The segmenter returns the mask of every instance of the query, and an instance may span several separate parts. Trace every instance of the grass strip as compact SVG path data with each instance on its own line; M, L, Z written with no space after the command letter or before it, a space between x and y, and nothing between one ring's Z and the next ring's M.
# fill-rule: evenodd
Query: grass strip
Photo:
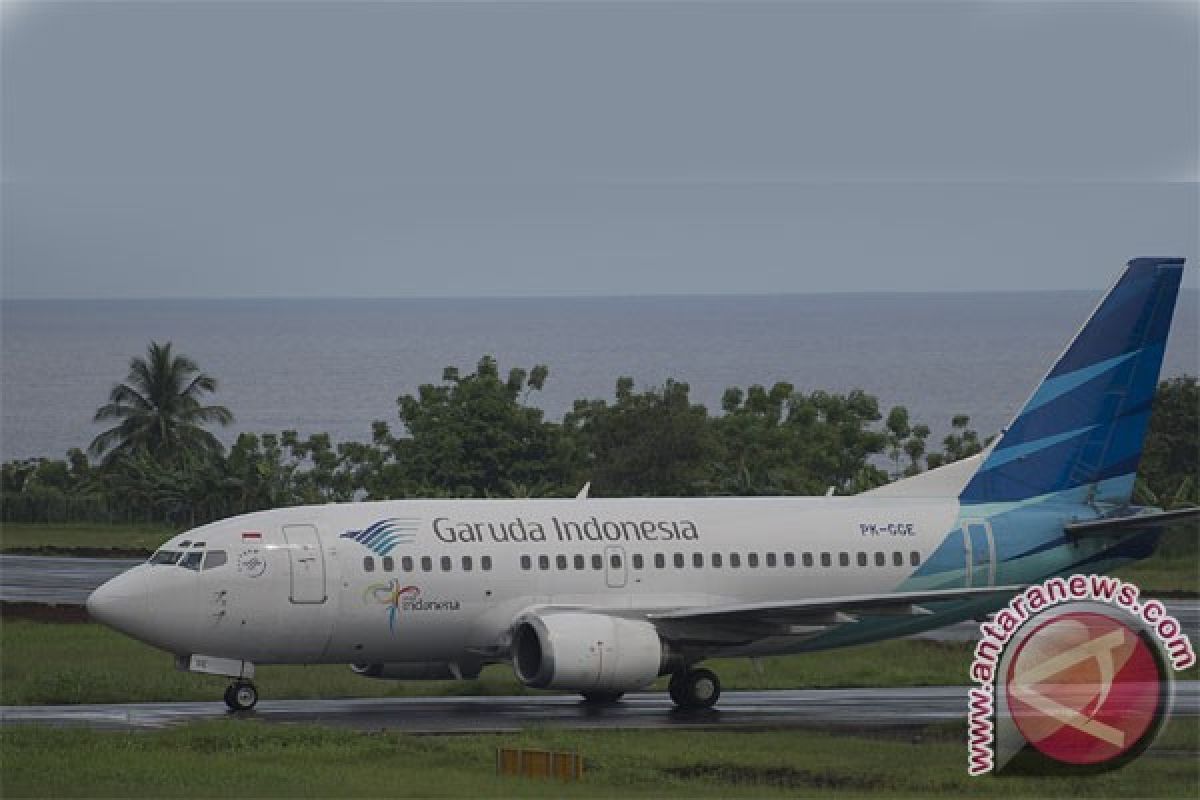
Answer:
M807 795L928 797L935 794L989 797L1195 797L1200 786L1197 720L1172 720L1161 738L1145 756L1118 771L1088 778L967 777L963 726L940 726L922 732L873 736L805 730L762 732L681 731L577 731L544 729L504 735L418 736L388 732L364 733L311 726L273 726L251 720L221 720L146 734L17 726L0 730L3 767L0 789L5 797L218 797L225 796L612 797L754 797ZM577 751L585 757L585 778L577 784L496 776L495 749L502 746Z

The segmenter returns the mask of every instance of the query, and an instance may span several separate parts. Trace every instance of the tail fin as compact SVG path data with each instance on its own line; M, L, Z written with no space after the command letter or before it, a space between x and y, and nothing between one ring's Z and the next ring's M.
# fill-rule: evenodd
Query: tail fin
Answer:
M1182 274L1183 258L1139 258L1132 261L994 447L959 496L963 504L1006 502L1059 493L1074 501L1121 504L1130 501Z

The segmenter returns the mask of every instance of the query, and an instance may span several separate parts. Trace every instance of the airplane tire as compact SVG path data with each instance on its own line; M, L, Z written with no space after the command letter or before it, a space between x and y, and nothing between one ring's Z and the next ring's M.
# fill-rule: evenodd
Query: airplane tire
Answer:
M234 711L244 711L252 709L258 701L258 693L256 688L252 683L246 682L232 684L225 690L224 699L228 707Z
M720 697L721 687L719 679L715 673L707 669L698 669L674 674L669 685L669 694L679 708L691 710L712 708Z
M590 705L609 705L614 704L620 700L624 693L620 692L589 691L581 693L585 702Z

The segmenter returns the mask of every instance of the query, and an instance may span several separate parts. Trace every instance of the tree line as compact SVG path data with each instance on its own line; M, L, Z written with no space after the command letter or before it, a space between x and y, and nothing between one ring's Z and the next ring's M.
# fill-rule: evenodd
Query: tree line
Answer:
M852 494L977 453L986 445L965 415L955 416L939 450L930 447L930 427L913 421L902 405L883 413L877 398L862 391L805 393L786 382L726 390L718 414L691 400L687 383L670 380L659 386L638 389L630 377L618 378L612 399L578 400L560 421L550 420L528 398L542 389L550 374L545 365L502 371L494 356L483 356L469 374L448 366L439 381L397 398L397 424L374 421L369 441L333 442L328 433L240 433L228 451L206 426L233 424L234 416L225 406L207 404L218 383L172 345L151 343L145 356L132 359L126 381L115 385L93 419L116 424L96 437L86 451L75 447L63 460L40 458L11 461L2 465L2 520L12 522L149 522L185 527L248 511L302 504L415 497L570 497L588 482L593 496L806 495ZM1140 476L1138 499L1167 507L1196 503L1200 396L1194 375L1160 383Z

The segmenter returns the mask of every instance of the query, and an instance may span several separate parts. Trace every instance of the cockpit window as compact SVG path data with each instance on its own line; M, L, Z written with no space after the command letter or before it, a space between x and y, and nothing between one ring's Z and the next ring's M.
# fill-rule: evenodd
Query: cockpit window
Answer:
M147 562L152 565L174 565L179 559L181 555L180 551L168 550L157 550Z
M227 555L225 551L221 550L212 550L207 553L203 566L203 570L207 570L222 566L227 562Z
M178 546L181 548L186 548L190 546L191 542L190 540L184 540L180 542Z
M193 543L192 547L198 549L206 547L206 542L202 541L197 541Z
M199 551L188 552L179 565L187 569L195 570L199 570L204 553Z

